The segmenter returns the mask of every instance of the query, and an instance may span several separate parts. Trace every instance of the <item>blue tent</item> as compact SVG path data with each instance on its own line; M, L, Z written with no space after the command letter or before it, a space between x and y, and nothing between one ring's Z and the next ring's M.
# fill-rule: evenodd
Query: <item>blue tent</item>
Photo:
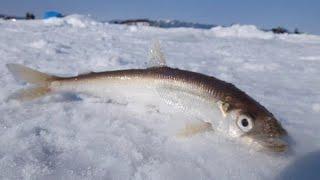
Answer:
M55 17L56 18L60 18L64 16L60 13L56 11L48 11L44 13L44 17L42 18L47 19Z

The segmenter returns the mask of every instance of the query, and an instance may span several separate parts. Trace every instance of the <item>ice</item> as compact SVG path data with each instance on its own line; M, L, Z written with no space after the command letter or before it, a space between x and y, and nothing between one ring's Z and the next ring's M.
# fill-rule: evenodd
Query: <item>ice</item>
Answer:
M218 27L208 30L185 28L164 29L140 26L136 27L101 23L81 15L73 15L60 19L25 21L0 21L0 148L0 179L226 179L279 179L288 177L299 179L299 174L306 174L310 177L320 177L317 170L320 151L320 123L319 119L320 105L320 53L320 37L315 35L275 35L258 30L254 25L235 25L231 27ZM133 102L129 103L97 98L79 94L56 94L31 102L23 103L7 101L7 97L15 91L26 86L15 81L6 68L6 63L19 63L48 73L69 76L85 72L147 67L150 57L149 52L154 40L160 40L167 62L170 66L204 73L233 83L263 104L279 119L291 136L291 152L287 154L277 154L257 152L245 146L211 131L185 138L175 136L188 120L189 116L160 103L148 104Z

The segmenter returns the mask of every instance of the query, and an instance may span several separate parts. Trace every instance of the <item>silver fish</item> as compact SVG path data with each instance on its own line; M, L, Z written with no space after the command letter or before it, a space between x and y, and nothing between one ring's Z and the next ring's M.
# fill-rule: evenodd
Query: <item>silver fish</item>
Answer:
M8 64L7 66L14 76L19 79L34 85L33 87L19 91L11 97L21 100L31 100L45 95L49 93L64 92L73 92L88 93L102 98L111 94L130 98L145 99L152 99L151 94L156 94L161 88L164 95L169 99L171 97L179 99L178 101L184 101L183 97L189 96L207 103L209 109L213 109L218 112L221 119L219 123L213 122L211 127L223 132L229 137L239 139L247 144L253 145L261 148L277 152L281 152L286 151L288 144L280 138L286 136L286 131L275 117L267 109L244 92L239 89L232 84L204 74L168 67L164 65L156 67L152 67L144 69L134 69L110 71L84 74L73 77L61 77L49 75L26 67L18 64ZM175 97L169 94L174 91ZM180 93L182 96L175 96ZM203 128L199 127L196 131ZM207 117L208 120L213 117Z

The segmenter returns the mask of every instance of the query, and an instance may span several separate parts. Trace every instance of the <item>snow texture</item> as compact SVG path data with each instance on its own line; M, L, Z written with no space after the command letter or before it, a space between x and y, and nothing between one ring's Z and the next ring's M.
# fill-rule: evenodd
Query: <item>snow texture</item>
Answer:
M0 161L0 179L181 179L281 179L285 178L298 179L319 178L320 146L320 37L313 35L276 35L260 31L254 26L235 25L227 28L218 27L207 30L184 28L163 29L151 27L116 25L101 23L79 15L74 15L59 19L24 21L0 21ZM70 76L89 71L101 71L132 68L145 68L150 58L149 50L155 40L160 40L169 65L210 75L233 83L267 107L281 122L292 138L290 154L278 154L257 152L213 132L208 132L185 138L180 138L175 135L184 127L187 117L178 111L162 108L157 104L124 103L76 94L52 95L32 102L22 103L6 100L13 92L28 85L16 82L6 68L6 63L19 63L49 73Z

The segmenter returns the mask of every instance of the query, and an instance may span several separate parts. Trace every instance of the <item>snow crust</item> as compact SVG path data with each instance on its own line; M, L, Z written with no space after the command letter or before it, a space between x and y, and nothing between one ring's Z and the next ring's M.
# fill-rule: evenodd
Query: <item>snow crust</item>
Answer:
M218 26L211 29L217 37L229 37L248 38L253 38L266 39L270 39L274 38L274 34L271 32L264 32L258 29L256 26L252 25L242 25L236 24L229 27L224 27Z
M138 26L134 27L101 23L79 15L73 15L62 19L23 21L0 21L0 169L0 179L162 179L281 179L285 178L298 179L302 177L319 178L320 140L320 70L320 37L313 35L276 35L259 31L256 27L235 25L228 28L217 27L209 30L203 30L187 28L165 29ZM236 142L225 138L214 132L208 132L186 138L180 138L175 135L183 128L189 116L168 107L162 107L158 104L123 103L77 94L52 95L33 102L23 103L6 100L10 94L27 85L17 83L6 68L6 63L18 63L50 73L69 76L84 72L146 67L150 57L149 50L155 40L160 40L170 66L205 73L233 83L263 104L279 119L291 136L291 151L286 154L277 154L258 152Z

